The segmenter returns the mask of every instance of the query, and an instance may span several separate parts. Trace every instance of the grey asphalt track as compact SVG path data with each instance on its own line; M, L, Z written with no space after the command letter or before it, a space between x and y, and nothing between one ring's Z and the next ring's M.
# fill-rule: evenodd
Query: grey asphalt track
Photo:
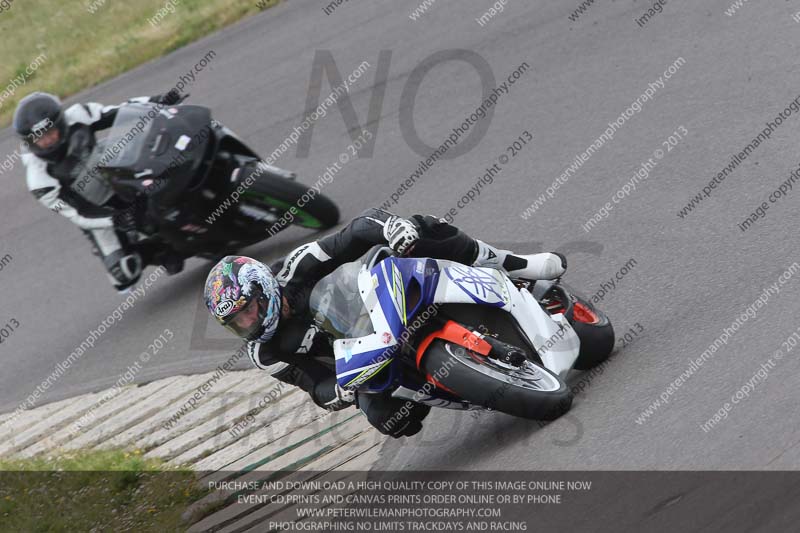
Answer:
M800 113L794 113L683 220L676 213L800 93L797 64L800 30L787 3L748 2L733 16L724 15L731 1L671 2L642 28L634 22L652 3L596 1L575 23L567 19L579 1L510 2L482 27L476 21L492 4L482 1L438 1L416 22L409 18L414 2L344 2L329 16L312 0L291 0L71 99L116 103L129 97L166 91L210 49L217 55L188 91L257 150L269 154L302 119L315 50L330 50L344 76L366 59L372 66L354 86L349 97L364 126L381 49L392 53L373 157L351 161L324 192L339 204L345 219L386 200L417 167L420 156L405 143L398 118L413 109L401 106L401 95L411 72L427 56L445 49L473 50L486 60L499 83L524 61L531 66L498 102L484 139L464 156L436 163L392 209L402 213L447 213L525 129L535 137L456 218L455 224L474 236L525 252L559 248L569 254L568 282L591 295L633 257L637 264L600 303L620 332L644 329L587 383L569 415L546 427L502 415L432 411L421 434L411 440L385 443L378 469L795 469L800 461L798 350L789 352L781 344L798 328L800 276L791 278L749 319L641 425L635 419L796 260L799 192L790 192L746 233L736 227L796 169ZM121 301L107 283L103 269L77 228L40 206L25 189L22 166L0 175L0 254L14 257L0 272L0 325L15 317L21 327L0 345L0 411L13 410ZM212 369L239 346L209 325L198 305L209 264L196 259L179 276L163 278L48 390L39 403L109 386L165 327L176 337L137 377L138 381ZM474 68L459 60L436 66L420 84L412 116L421 139L437 146L480 104L480 83ZM297 158L293 148L277 162L311 184L351 142L339 110L332 109L314 128L309 158ZM686 63L526 221L521 213L680 56ZM652 172L589 233L581 228L659 147L666 152ZM785 356L721 422L707 432L700 428L780 349ZM316 234L292 228L246 253L265 260L278 257ZM16 143L9 129L0 133L0 154L11 153ZM662 143L682 126L689 133L669 151Z

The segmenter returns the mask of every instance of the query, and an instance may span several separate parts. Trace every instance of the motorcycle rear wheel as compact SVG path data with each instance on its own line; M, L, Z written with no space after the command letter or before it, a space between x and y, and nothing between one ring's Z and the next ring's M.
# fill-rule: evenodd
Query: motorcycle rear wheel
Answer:
M339 222L340 216L339 210L335 203L327 197L300 183L282 178L265 174L258 177L257 181L242 195L243 201L271 212L277 216L278 220L284 219L288 222L284 227L292 224L311 229L325 230L335 226ZM302 203L302 207L297 206Z
M580 353L573 367L578 370L587 370L597 367L609 358L615 345L615 336L612 324L606 315L587 302L579 298L573 304L573 316L570 322L580 340Z
M537 282L536 286L541 292L537 295L535 288L533 293L535 298L546 302L546 309L551 315L555 313L563 313L580 339L580 352L573 367L577 370L588 370L596 367L608 360L613 351L615 343L615 333L610 320L607 315L598 309L587 299L566 284L558 284L554 282ZM565 310L569 305L570 311Z

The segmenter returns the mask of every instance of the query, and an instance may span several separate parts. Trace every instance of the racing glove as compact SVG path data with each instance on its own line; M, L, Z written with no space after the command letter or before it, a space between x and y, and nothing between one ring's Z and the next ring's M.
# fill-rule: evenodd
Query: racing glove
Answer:
M151 102L166 105L174 105L178 103L183 99L180 93L177 89L174 88L166 93L159 95L154 96L151 98Z
M395 251L398 255L403 256L410 252L414 245L419 239L419 234L415 225L410 221L400 217L392 215L384 224L383 230L383 234L390 248Z
M123 232L129 232L136 231L137 227L135 215L129 208L124 210L119 210L113 214L112 218L116 229Z
M335 398L328 401L323 404L323 408L329 411L337 411L345 408L355 403L355 391L343 389L338 383L336 383L334 389Z

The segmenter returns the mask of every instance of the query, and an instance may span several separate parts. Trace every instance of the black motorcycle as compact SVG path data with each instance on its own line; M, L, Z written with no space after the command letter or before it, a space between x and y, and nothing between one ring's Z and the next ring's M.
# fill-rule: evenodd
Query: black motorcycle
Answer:
M133 247L148 251L148 256L157 259L165 254L182 258L195 256L214 259L263 240L293 224L312 229L327 229L339 223L339 210L331 200L319 193L320 185L313 188L295 182L295 174L265 163L230 130L212 118L209 108L193 105L164 106L157 104L132 103L121 106L105 138L98 139L72 185L73 190L96 205L113 205L117 207L116 227L123 232Z

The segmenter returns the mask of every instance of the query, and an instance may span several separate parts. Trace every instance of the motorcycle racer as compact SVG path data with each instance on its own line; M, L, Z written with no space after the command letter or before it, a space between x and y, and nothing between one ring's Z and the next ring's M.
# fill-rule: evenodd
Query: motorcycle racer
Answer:
M387 245L399 255L452 260L463 264L501 269L511 277L531 279L553 279L562 276L566 270L566 259L559 253L520 255L499 249L467 235L445 221L429 215L413 215L408 220L379 209L368 209L337 232L297 248L272 268L252 258L241 256L227 256L213 267L207 278L204 293L205 302L212 316L228 330L247 341L247 351L254 365L269 372L277 379L305 390L317 405L331 411L342 409L356 403L372 425L382 433L396 438L415 435L422 427L421 422L430 410L429 406L416 403L400 412L406 401L378 394L359 395L338 385L335 373L317 359L321 356L333 357L332 340L314 325L309 308L309 297L315 284L342 264L356 260L376 244Z
M13 128L22 139L26 152L21 156L26 169L26 181L29 190L44 206L62 215L78 226L92 243L95 253L100 256L114 287L121 293L137 282L144 267L153 260L140 250L130 249L123 234L125 220L115 219L115 214L124 208L117 197L110 198L105 205L95 205L82 196L80 187L73 188L81 164L85 164L95 144L95 133L110 127L114 121L119 106L105 106L94 102L72 105L65 109L57 97L49 93L33 92L19 102L13 118ZM128 102L152 102L171 106L180 100L180 94L174 89L162 95L133 98ZM174 258L166 258L165 265L170 273L178 272L182 265L175 262Z

